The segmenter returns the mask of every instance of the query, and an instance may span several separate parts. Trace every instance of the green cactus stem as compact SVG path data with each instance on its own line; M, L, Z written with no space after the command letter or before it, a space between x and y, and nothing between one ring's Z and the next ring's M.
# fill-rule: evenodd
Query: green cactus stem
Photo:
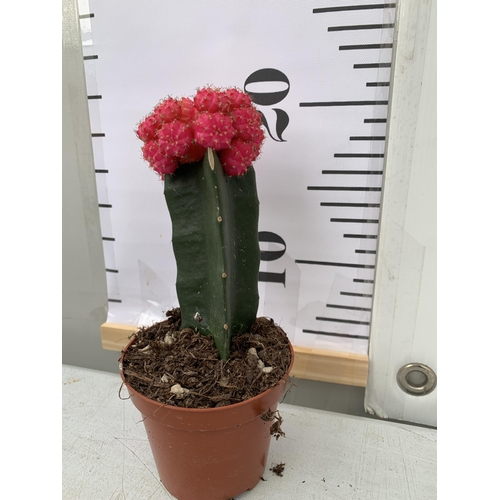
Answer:
M230 177L226 175L215 152L209 148L202 161L184 165L172 175L165 175L164 192L172 223L172 243L177 265L177 294L181 310L182 328L190 328L205 335L211 335L222 359L229 359L231 337L238 333L246 333L255 320L258 306L258 277L260 257L258 238L258 216L259 204L253 167L249 167L244 175Z

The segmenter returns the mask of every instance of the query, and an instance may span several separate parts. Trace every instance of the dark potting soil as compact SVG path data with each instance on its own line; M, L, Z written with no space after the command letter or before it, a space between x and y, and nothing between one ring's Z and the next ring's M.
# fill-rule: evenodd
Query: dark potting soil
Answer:
M144 396L162 403L180 407L193 408L210 408L224 406L240 402L258 395L277 384L284 376L290 364L291 355L288 343L281 328L268 318L257 318L248 333L236 335L232 338L230 359L221 361L212 338L199 334L188 328L180 329L181 319L179 307L166 312L167 319L151 326L142 328L133 335L136 340L123 356L123 373L128 384ZM279 419L273 415L276 422L279 429Z

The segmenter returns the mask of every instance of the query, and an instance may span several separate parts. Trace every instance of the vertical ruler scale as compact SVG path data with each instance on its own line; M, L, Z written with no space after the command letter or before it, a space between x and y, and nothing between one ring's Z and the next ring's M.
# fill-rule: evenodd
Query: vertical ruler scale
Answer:
M345 261L322 260L312 247L306 257L295 261L302 266L331 267L340 270L345 278L325 307L329 313L322 315L311 315L308 319L309 326L302 328L302 333L332 337L368 340L369 333L380 204L380 197L383 168L389 85L392 53L395 3L361 4L356 2L349 5L313 8L313 15L322 16L327 31L332 37L330 49L342 51L352 62L351 74L346 73L345 78L356 82L342 100L333 95L320 96L324 99L301 102L299 106L313 112L325 107L330 110L332 120L337 120L340 129L348 112L358 117L352 128L344 127L349 142L324 144L331 150L332 164L320 171L324 177L318 185L308 185L307 189L313 192L331 223L341 228L342 238L349 241L350 252L346 252ZM365 81L365 89L358 84Z
M85 19L84 49L98 189L108 279L109 321L114 323L145 324L161 318L165 310L176 304L176 270L171 244L170 222L157 178L140 159L140 145L132 130L163 96L193 95L199 85L238 86L249 93L261 112L267 135L262 154L255 165L261 208L259 224L261 251L259 315L269 316L279 323L297 346L367 354L383 167L395 4L361 0L330 0L319 3L254 0L198 3L195 17L188 2L177 0L166 3L149 1L91 2L83 12L94 15ZM185 37L186 19L195 37Z
M89 109L96 178L97 194L99 202L99 209L105 262L107 277L108 301L113 304L119 304L123 301L119 297L119 290L117 276L118 270L115 263L113 230L111 222L111 215L110 210L114 207L109 201L106 178L109 170L105 165L104 160L103 145L106 135L101 126L99 102L103 97L97 90L96 63L99 57L94 51L92 35L92 21L96 15L90 9L89 0L78 0L79 15L82 38L82 45L84 57L87 93L89 104Z

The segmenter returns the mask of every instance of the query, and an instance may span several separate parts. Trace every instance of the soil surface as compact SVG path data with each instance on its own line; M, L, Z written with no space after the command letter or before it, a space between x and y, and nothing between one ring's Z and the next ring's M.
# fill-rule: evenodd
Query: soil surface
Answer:
M272 319L258 317L248 333L233 336L230 357L227 361L221 361L212 338L199 334L188 328L180 330L181 319L179 307L166 312L167 319L151 326L142 328L132 336L137 339L124 355L123 364L123 373L128 384L145 396L162 403L187 408L212 408L237 403L253 397L274 386L285 375L290 363L291 355L286 336L283 331ZM276 419L278 429L281 420L273 414L269 419Z

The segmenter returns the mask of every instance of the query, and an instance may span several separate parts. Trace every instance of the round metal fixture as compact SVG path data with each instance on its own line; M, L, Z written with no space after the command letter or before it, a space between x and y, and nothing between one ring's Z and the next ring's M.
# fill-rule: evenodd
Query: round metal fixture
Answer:
M397 374L397 383L402 390L408 394L418 396L426 395L432 392L435 388L437 384L437 377L434 371L429 367L420 363L409 363L400 368Z

